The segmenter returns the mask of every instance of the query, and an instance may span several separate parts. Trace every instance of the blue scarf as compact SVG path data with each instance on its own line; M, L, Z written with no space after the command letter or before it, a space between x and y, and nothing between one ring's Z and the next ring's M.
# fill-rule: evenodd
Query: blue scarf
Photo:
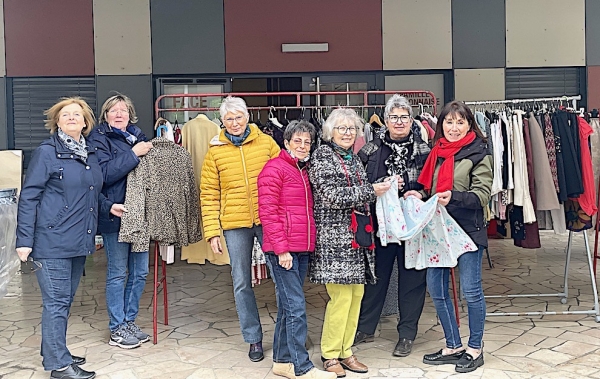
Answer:
M88 153L85 139L82 134L78 142L72 137L65 133L59 128L57 132L58 136L63 142L66 146L66 147L72 151L78 156L85 162L87 162Z
M128 126L126 131L124 131L114 127L111 127L112 130L118 134L119 134L124 137L129 144L133 146L137 142L137 138L133 133L134 128L130 126Z
M235 136L225 131L225 136L236 146L241 146L250 133L250 128L248 124L244 132L241 136Z

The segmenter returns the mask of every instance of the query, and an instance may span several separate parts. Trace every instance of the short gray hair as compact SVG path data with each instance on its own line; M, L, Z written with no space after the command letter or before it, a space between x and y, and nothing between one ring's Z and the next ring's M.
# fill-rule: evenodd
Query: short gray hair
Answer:
M413 117L413 111L412 107L409 102L406 98L398 94L394 94L387 102L385 107L384 116L385 119L388 119L389 115L392 111L392 110L397 108L407 110L409 113L410 117Z
M230 112L232 113L241 112L248 118L248 112L246 102L242 98L231 96L227 96L222 102L219 109L221 118L224 118L226 114Z
M316 133L315 128L310 122L303 120L294 120L289 123L285 129L283 139L289 142L295 134L300 133L310 133L311 142L315 142L315 135Z
M333 129L337 126L344 121L348 121L351 125L346 125L356 127L357 131L356 137L363 136L363 130L364 122L362 118L352 109L348 108L335 108L331 113L325 122L322 128L323 140L327 142L331 142L333 134Z

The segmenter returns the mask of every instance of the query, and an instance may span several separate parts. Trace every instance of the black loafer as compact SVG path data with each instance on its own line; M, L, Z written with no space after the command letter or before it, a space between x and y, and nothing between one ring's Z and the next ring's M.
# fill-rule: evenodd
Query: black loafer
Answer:
M263 360L264 359L264 355L263 351L262 342L259 342L254 344L250 344L250 349L248 354L249 358L252 362L258 362Z
M374 335L370 335L357 330L354 341L353 346L358 345L356 344L362 343L373 342L374 340Z
M88 371L81 369L78 365L72 364L65 370L61 371L55 370L51 371L50 379L92 379L96 376L95 372Z
M461 358L465 354L465 350L460 351L452 354L446 355L442 354L443 350L439 350L438 352L432 354L428 354L424 355L423 359L423 363L431 365L455 364L457 364Z
M70 357L72 357L73 363L79 366L83 365L86 363L86 359L85 357L81 357L73 355Z
M459 373L466 373L471 372L475 370L479 367L483 366L484 362L483 355L483 350L477 358L475 358L469 353L464 353L461 357L456 364L455 371Z
M394 349L393 354L394 356L401 357L405 357L409 355L411 353L413 344L413 340L411 340L404 338L400 338Z

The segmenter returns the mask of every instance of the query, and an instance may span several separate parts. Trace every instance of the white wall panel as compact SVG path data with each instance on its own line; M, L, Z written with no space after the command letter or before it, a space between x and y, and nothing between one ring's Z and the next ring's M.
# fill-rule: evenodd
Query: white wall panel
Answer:
M152 70L151 53L150 5L148 0L93 0L94 31L95 69L96 75L131 75L150 74Z
M496 100L501 100L505 99L505 75L503 67L495 69L457 69L454 71L455 77L455 99L463 101Z
M447 69L452 68L452 27L451 0L382 0L382 12L383 66L384 70L411 69Z
M586 65L585 56L585 0L506 0L506 67L513 67L582 66Z

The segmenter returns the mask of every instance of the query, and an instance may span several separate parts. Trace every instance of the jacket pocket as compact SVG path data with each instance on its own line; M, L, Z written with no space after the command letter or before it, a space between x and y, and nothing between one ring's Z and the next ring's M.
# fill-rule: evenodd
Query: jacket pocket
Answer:
M48 228L53 228L59 225L64 218L68 211L68 207L69 206L65 205L48 224Z
M289 211L286 211L286 223L285 228L288 239L289 237L290 236L291 236L292 229L291 220L291 215Z

